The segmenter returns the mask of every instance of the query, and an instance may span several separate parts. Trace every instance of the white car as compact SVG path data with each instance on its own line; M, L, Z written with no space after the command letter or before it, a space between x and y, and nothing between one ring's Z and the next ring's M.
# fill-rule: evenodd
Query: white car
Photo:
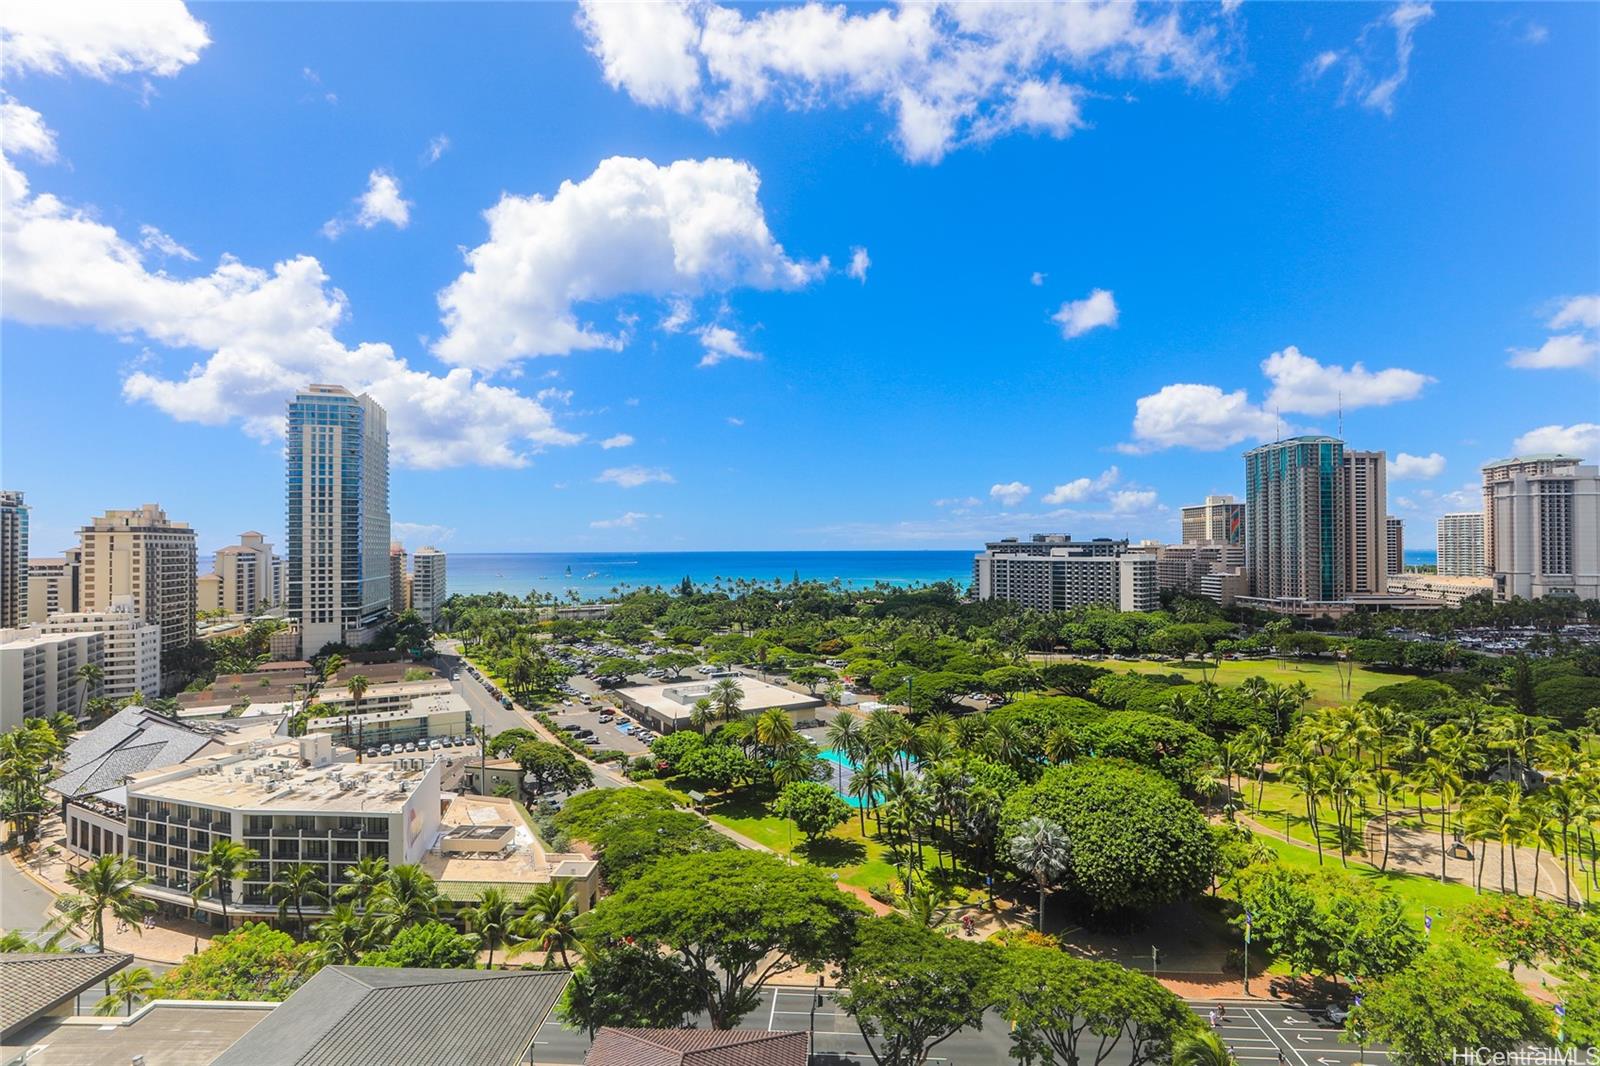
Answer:
M1328 1021L1336 1025L1343 1025L1350 1013L1346 1007L1338 1004L1332 1004L1325 1008L1324 1015Z

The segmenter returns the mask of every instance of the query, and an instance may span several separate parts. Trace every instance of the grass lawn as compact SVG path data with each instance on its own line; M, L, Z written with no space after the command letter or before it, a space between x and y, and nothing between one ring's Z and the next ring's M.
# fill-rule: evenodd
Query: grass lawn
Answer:
M1327 857L1321 867L1380 884L1395 891L1404 900L1407 913L1421 924L1424 909L1435 913L1435 927L1448 923L1450 914L1474 899L1477 895L1470 886L1394 871L1380 871L1363 863L1353 864L1347 869L1340 866L1337 853ZM1285 865L1306 868L1317 868L1318 861L1314 851L1265 836L1256 837L1271 847Z
M1082 662L1121 673L1129 672L1166 674L1180 673L1198 682L1208 677L1224 685L1236 685L1252 676L1260 676L1272 683L1288 685L1297 681L1304 682L1312 693L1311 705L1316 706L1339 705L1357 699L1376 688L1413 679L1416 675L1381 671L1355 664L1349 699L1342 697L1337 667L1331 662L1299 662L1291 659L1285 664L1278 659L1226 660L1216 667L1207 666L1203 674L1198 661L1183 663L1171 662L1064 659L1052 656L1047 660Z
M795 857L839 876L840 882L867 890L900 877L886 847L877 840L871 812L866 815L866 836L861 833L861 817L855 815L827 835L809 844L791 822L772 814L767 808L764 797L745 791L707 797L706 812L712 820L780 854ZM648 787L666 792L686 805L689 801L684 790L673 787L671 780L651 779L640 783ZM935 870L933 851L928 849L925 855L926 869Z

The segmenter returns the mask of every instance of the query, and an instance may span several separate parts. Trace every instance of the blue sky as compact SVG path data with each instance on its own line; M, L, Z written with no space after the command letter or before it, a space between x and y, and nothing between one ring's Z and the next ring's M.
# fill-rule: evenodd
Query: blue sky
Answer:
M58 552L93 513L154 500L199 529L204 552L251 528L282 536L282 403L307 379L369 387L391 409L393 518L408 543L477 550L968 547L987 536L1042 530L1173 538L1178 506L1242 487L1242 450L1279 431L1337 429L1356 447L1389 451L1391 511L1407 518L1411 546L1430 546L1435 514L1474 507L1477 466L1515 449L1567 448L1600 460L1600 73L1600 9L1592 5L1270 5L1047 9L566 7L554 5L121 5L67 20L49 4L6 6L2 475L32 503L36 555Z

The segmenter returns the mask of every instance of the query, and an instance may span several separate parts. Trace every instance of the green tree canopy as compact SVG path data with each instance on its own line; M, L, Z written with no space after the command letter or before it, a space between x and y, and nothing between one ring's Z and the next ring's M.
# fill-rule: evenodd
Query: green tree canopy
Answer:
M814 841L849 819L854 811L829 785L813 781L802 781L784 785L772 807L773 813L779 817L792 820L809 841Z
M679 1028L700 1009L706 997L688 963L680 956L663 954L653 948L621 944L587 955L584 964L575 970L556 1013L567 1024L585 1029L591 1039L601 1026L645 1028Z
M844 988L838 1004L854 1018L877 1066L920 1066L938 1045L962 1029L982 1027L984 1012L993 1000L991 988L999 968L998 952L990 945L941 936L894 914L888 917L863 919L857 926L855 941L842 972Z
M1451 1061L1452 1052L1465 1048L1485 1048L1492 1052L1508 1052L1529 1041L1550 1039L1554 1031L1549 1010L1532 1002L1510 975L1494 966L1489 959L1444 938L1408 966L1365 990L1362 1003L1346 1021L1346 1034L1352 1038L1364 1033L1368 1042L1375 1040L1389 1045L1391 1059L1405 1066L1433 1066Z
M1408 966L1423 949L1423 937L1405 913L1405 903L1397 892L1335 870L1297 869L1274 863L1248 868L1239 875L1237 887L1239 901L1252 917L1252 934L1288 964L1295 973L1307 972L1368 979L1394 973Z
M1090 910L1104 914L1129 910L1144 910L1197 894L1207 886L1215 863L1214 841L1198 809L1179 794L1175 785L1150 771L1117 761L1091 758L1047 770L1038 782L1013 794L1005 804L1000 837L1009 840L1029 817L1040 816L1062 827L1071 846L1064 883Z
M819 968L846 956L862 906L837 888L823 872L807 866L790 866L774 856L740 850L712 854L671 857L655 863L593 911L588 933L603 944L633 939L675 951L688 964L703 995L703 1005L715 1028L729 1029L756 1007L760 991L771 977L804 966Z
M283 1000L321 966L321 956L314 944L298 944L292 937L263 923L248 922L234 931L217 936L203 952L192 955L160 978L153 998L212 1000Z
M405 927L383 948L363 953L358 965L380 967L475 968L479 940L474 936L456 932L449 924L438 921L431 921Z

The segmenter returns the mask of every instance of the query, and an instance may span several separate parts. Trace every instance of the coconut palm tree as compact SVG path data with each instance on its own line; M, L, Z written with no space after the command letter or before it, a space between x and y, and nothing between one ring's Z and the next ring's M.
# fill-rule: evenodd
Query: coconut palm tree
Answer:
M320 878L318 868L307 863L298 863L281 869L269 887L270 898L278 903L280 921L285 920L291 907L296 915L296 928L300 937L304 939L306 932L304 905L308 903L325 906L328 902L328 885Z
M1212 1030L1204 1030L1190 1035L1182 1039L1174 1046L1171 1059L1173 1066L1237 1066L1237 1061L1218 1033Z
M1564 899L1567 906L1572 906L1571 847L1569 843L1570 828L1582 817L1583 801L1579 786L1573 781L1561 780L1549 785L1542 794L1549 818L1558 827L1564 878Z
M370 686L370 681L365 675L355 674L345 683L351 698L351 710L347 710L345 717L345 723L344 736L346 745L350 743L351 733L350 721L352 713L359 715L362 702L366 693Z
M828 747L840 757L836 761L838 776L837 791L844 791L843 771L846 760L853 765L859 765L863 745L863 728L861 720L854 712L842 711L837 714L829 725L826 736Z
M525 939L508 949L507 956L514 956L530 950L546 951L546 967L552 952L559 955L563 969L571 970L569 951L582 948L575 925L578 909L570 883L552 881L538 886L529 894L525 912L516 932Z
M221 907L224 930L228 928L228 899L234 882L246 875L251 863L260 858L257 851L230 839L216 840L202 858L200 866L196 873L195 884L191 894L196 901L214 890Z
M348 903L337 903L326 916L312 927L323 961L330 965L350 965L356 963L371 941L371 924Z
M115 1015L121 1010L131 1017L135 1003L150 997L156 985L155 977L149 967L136 967L122 970L111 977L108 983L108 994L96 1003L95 1014L104 1016Z
M437 914L441 898L433 878L417 864L403 864L390 867L369 909L376 928L384 939L390 938L402 928L430 920Z
M786 712L779 708L771 708L761 713L756 722L756 735L757 741L775 755L792 745L797 735L793 721Z
M352 901L361 909L367 909L387 879L389 868L387 858L368 856L343 869L343 880L334 893L339 900Z
M1058 724L1050 729L1045 736L1043 748L1045 756L1053 765L1071 761L1079 753L1079 746L1076 734L1067 726Z
M1463 785L1462 778L1445 757L1434 754L1427 759L1419 770L1420 780L1438 795L1440 804L1439 834L1440 844L1440 881L1445 881L1446 850L1445 837L1448 819L1450 801L1458 795Z
M849 787L851 795L858 800L858 812L861 818L861 831L865 835L865 814L869 808L874 815L874 820L881 833L881 818L878 810L879 800L886 786L886 779L881 767L867 760L854 771Z
M1064 830L1057 824L1039 815L1027 819L1009 842L1011 862L1035 880L1039 893L1037 927L1042 933L1047 889L1067 870L1070 854L1070 844Z
M104 670L101 665L90 663L81 664L74 675L79 685L78 716L83 717L86 708L89 688L98 688L104 677Z
M730 722L742 717L741 706L745 693L735 678L729 677L718 680L709 691L709 697L720 719Z
M63 899L58 905L62 922L69 926L87 927L92 944L103 950L105 942L105 913L108 909L120 921L142 934L142 919L155 905L135 893L135 888L149 881L132 860L112 854L100 856L86 867L67 869L66 878L74 894Z
M462 912L462 916L469 930L477 935L481 944L488 949L487 968L493 969L493 957L496 950L505 944L517 921L516 907L500 888L488 888L480 895L478 903Z

